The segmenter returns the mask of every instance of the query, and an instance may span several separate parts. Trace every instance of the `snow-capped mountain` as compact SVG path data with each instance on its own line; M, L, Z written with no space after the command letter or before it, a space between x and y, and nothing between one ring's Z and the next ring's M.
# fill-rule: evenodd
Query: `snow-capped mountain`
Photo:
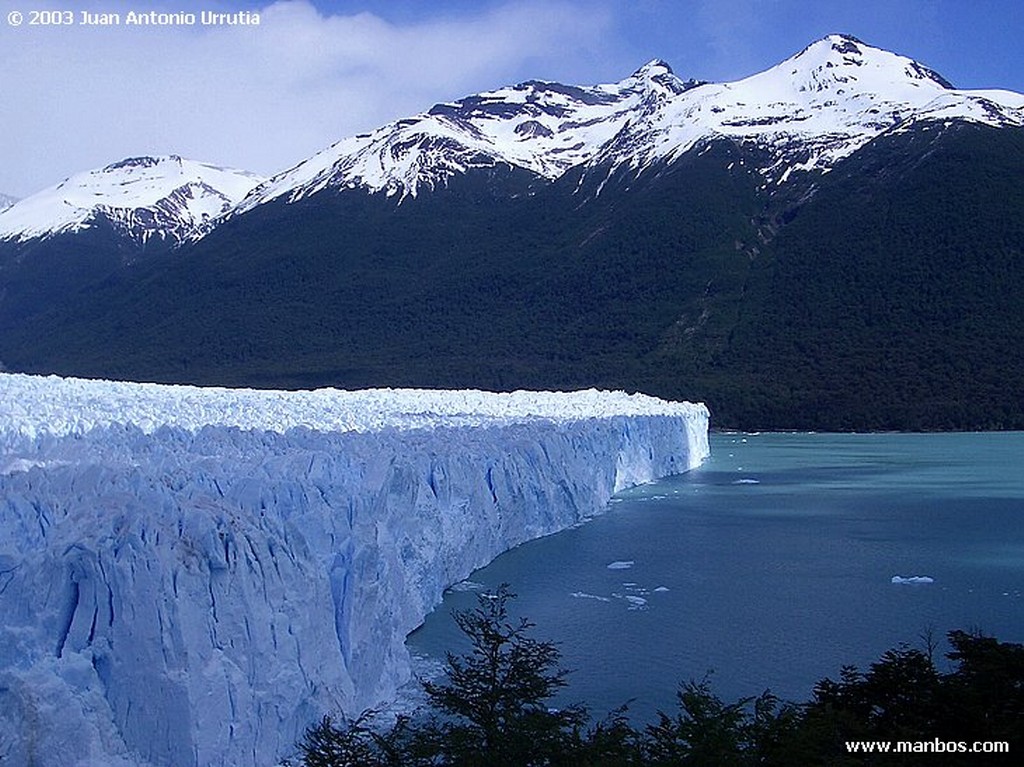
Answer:
M768 70L737 82L707 85L656 104L653 110L628 126L594 158L596 163L627 164L638 170L657 160L672 159L710 138L726 137L767 150L775 163L762 170L769 180L783 180L794 170L826 170L886 131L901 130L921 120L963 119L995 125L1024 125L1024 96L1008 91L960 91L932 70L908 58L869 46L850 36L833 35L815 42L793 57Z
M213 220L232 207L263 180L259 176L245 172L210 165L172 156L129 158L102 168L74 175L54 186L22 200L0 213L0 240L24 241L92 228L99 220L106 220L121 234L142 246L155 239L173 244L204 232Z
M548 179L555 179L569 168L588 161L629 122L659 103L699 85L679 80L665 63L655 59L621 82L587 87L535 80L467 97L454 102L438 104L422 114L386 125L372 132L345 139L270 180L239 206L239 212L280 196L292 201L329 187L359 187L395 194L415 194L420 187L432 188L460 172L502 164L522 168Z
M13 205L20 199L6 194L0 193L0 213Z
M723 136L766 149L774 160L762 171L768 181L782 181L794 170L825 170L881 134L924 120L962 119L997 125L1024 125L1024 96L1010 91L958 91L935 72L909 58L866 45L852 36L830 35L769 70L735 82L715 84L680 80L663 61L652 61L621 82L585 87L533 81L437 105L421 114L342 141L267 182L237 208L240 213L272 199L297 200L327 188L359 188L410 196L472 169L502 165L523 168L551 181L573 166L628 166L638 172L658 161L671 161L705 141Z
M635 173L662 162L671 162L714 139L725 138L765 151L768 159L759 169L768 184L785 182L795 170L828 171L835 163L884 133L904 130L923 121L963 120L1000 126L1024 124L1024 95L1002 90L958 90L938 74L909 58L864 44L851 36L831 34L771 69L731 83L712 83L679 79L665 62L655 59L618 83L578 86L535 80L435 105L425 112L343 140L264 182L253 174L206 165L172 156L135 158L74 176L5 210L0 200L0 240L20 241L88 228L101 217L140 245L156 238L172 243L201 236L222 220L278 199L294 202L326 189L362 189L402 198L445 185L450 179L476 169L502 167L527 171L541 180L553 181L572 168L592 169L599 180L623 166Z

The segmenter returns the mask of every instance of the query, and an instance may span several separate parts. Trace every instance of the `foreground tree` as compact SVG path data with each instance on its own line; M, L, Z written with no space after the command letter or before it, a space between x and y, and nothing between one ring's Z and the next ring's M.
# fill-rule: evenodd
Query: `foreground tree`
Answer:
M902 645L883 654L865 673L851 667L843 667L839 681L824 679L815 687L813 700L804 706L798 735L803 745L829 765L891 764L896 765L973 765L983 759L990 764L1017 763L1024 740L1024 645L1002 642L979 633L951 632L947 635L952 649L946 656L954 665L948 673L940 673L934 666L932 654ZM850 741L902 741L911 743L997 741L1009 743L1008 755L962 753L946 749L938 757L934 752L877 755L851 753L846 744Z
M659 711L657 721L640 731L632 726L623 707L591 727L584 707L549 708L549 700L567 684L556 645L530 638L531 621L509 617L508 602L515 597L504 584L493 594L480 595L476 609L454 613L456 622L471 644L469 653L447 655L445 681L424 682L430 712L412 718L400 717L385 726L374 711L337 723L326 716L298 745L304 767L680 767L687 765L726 767L810 765L972 765L978 755L943 748L942 752L875 753L848 748L850 742L899 741L926 746L933 741L1005 741L1010 752L984 757L987 764L1017 763L1024 741L1024 646L957 631L949 633L951 670L941 674L934 665L932 641L925 652L902 645L886 653L864 673L849 665L841 670L838 681L824 679L815 687L813 700L800 705L783 702L769 692L728 704L714 694L708 681L686 683L679 689L677 710L672 716Z
M657 723L647 727L644 763L661 767L691 765L699 766L742 767L746 765L787 765L807 763L796 736L800 721L800 708L783 702L767 691L756 698L746 698L727 704L712 692L709 681L705 679L699 683L691 681L682 685L677 695L678 707L674 717L659 711Z
M410 726L408 717L399 716L390 728L384 728L377 722L378 712L368 709L356 719L337 722L325 715L320 723L307 729L303 739L298 745L302 758L302 767L411 767L412 744L416 736Z
M547 701L566 684L566 671L559 668L560 652L553 643L539 641L527 635L534 625L525 618L513 619L508 615L508 602L515 596L504 583L494 594L481 595L476 609L455 613L456 624L471 642L472 650L464 655L447 654L446 682L424 682L424 689L433 708L442 714L427 728L426 737L446 765L480 765L481 755L486 753L486 763L495 767L526 767L563 763L579 742L579 730L587 722L587 712L579 705L561 709L548 708Z
M1024 746L1024 645L1001 642L994 638L975 632L951 631L948 636L953 649L947 656L958 665L956 672L950 676L946 685L947 705L942 709L945 716L944 731L952 733L965 740L983 733L986 738L1010 741L1017 755Z

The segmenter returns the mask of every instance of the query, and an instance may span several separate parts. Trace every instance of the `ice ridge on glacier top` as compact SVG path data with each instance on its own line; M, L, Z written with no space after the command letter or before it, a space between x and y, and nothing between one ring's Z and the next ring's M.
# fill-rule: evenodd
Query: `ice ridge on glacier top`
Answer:
M0 433L30 436L80 434L94 428L128 423L148 434L165 425L193 431L209 426L235 427L240 429L282 432L299 427L328 432L363 432L380 430L514 424L538 420L561 422L616 416L688 415L696 405L670 402L637 393L590 390L574 392L520 391L501 393L472 390L390 389L339 390L330 389L286 391L122 382L0 373Z

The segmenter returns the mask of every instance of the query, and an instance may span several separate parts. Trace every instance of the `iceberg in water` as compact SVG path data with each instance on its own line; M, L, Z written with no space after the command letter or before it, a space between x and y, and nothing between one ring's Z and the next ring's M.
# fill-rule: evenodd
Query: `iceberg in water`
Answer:
M906 577L895 575L891 579L891 583L899 585L928 584L934 583L934 578L927 576L912 576Z
M611 392L493 394L470 391L255 391L0 375L0 762L39 765L269 765L290 754L303 729L326 712L356 713L390 698L411 673L404 638L452 585L515 544L572 526L603 508L614 491L691 468L707 456L707 410L701 406Z

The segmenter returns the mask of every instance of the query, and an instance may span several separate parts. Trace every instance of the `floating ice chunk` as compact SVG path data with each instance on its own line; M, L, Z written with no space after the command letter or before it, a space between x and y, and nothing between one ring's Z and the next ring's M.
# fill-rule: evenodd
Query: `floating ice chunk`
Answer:
M477 591L485 587L482 584L466 579L451 586L448 590L452 592L460 592Z
M659 593L668 592L670 589L664 586L661 586L657 587L653 590L655 593Z
M584 599L591 599L610 603L611 599L607 597L591 594L585 592L577 591L570 594L571 598Z
M760 484L759 480L751 478L742 478L734 481L732 484L737 485L753 485Z
M917 576L903 577L895 574L891 579L891 584L930 584L934 582L934 578L927 576Z
M614 570L618 570L629 569L633 567L636 562L633 560L618 560L611 563L607 565L607 569Z

